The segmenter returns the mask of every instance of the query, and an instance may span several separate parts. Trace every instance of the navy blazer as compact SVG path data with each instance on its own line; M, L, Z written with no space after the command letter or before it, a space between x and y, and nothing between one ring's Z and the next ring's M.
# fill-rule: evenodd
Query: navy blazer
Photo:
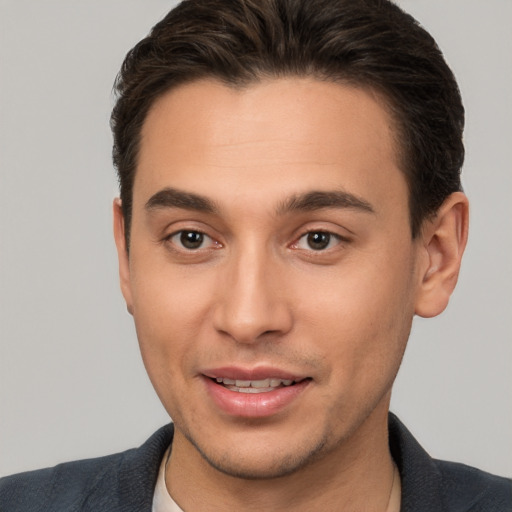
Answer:
M51 468L14 475L0 479L0 512L151 512L153 494L162 457L173 438L173 424L160 429L139 448L104 457L61 464ZM512 480L492 475L461 464L434 460L421 447L406 428L393 414L389 415L390 448L401 475L402 493L401 512L512 512Z

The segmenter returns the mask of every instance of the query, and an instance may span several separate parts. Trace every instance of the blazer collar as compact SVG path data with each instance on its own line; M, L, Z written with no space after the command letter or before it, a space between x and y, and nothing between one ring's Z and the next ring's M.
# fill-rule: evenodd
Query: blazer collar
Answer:
M441 500L442 476L437 464L420 445L407 429L394 414L389 413L389 441L391 453L399 470L401 478L402 491L401 512L442 512L444 508Z
M401 477L402 495L401 512L441 512L444 508L441 500L442 476L436 463L419 444L407 429L394 414L390 413L388 422L389 428L389 441L391 453L397 465ZM131 512L150 511L159 468L161 460L167 448L172 441L174 432L173 423L163 427L153 434L141 447L129 451L125 453L120 464L117 482L120 510ZM108 485L116 484L110 481ZM103 485L108 484L104 480Z

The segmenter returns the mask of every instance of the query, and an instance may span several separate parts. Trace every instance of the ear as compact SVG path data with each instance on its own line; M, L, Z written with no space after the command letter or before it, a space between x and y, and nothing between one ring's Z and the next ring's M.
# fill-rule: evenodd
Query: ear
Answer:
M455 192L445 200L434 219L425 221L422 230L420 237L422 256L419 271L419 289L416 297L415 310L416 314L423 317L433 317L440 314L446 307L457 282L462 257L467 241L469 217L469 206L467 197L461 192Z
M133 314L130 273L129 256L126 244L124 215L123 216L120 198L115 198L113 204L113 222L114 236L117 250L118 258L120 285L122 293L126 302L128 313Z

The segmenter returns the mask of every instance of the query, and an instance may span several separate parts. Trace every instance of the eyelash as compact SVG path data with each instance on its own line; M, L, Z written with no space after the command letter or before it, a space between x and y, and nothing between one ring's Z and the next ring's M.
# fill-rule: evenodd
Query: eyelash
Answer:
M196 253L215 248L222 248L221 244L202 231L194 229L184 229L175 232L165 237L164 242L170 243L175 250L192 253ZM319 229L317 230L310 230L302 234L291 246L290 248L318 254L334 249L341 243L348 242L348 239L337 234L326 230ZM309 247L300 247L302 239ZM197 247L190 246L186 247L187 241L192 245L197 242ZM202 246L208 239L210 243L207 248ZM312 243L318 243L318 247L311 247ZM184 237L189 236L189 241ZM194 235L197 240L193 239ZM335 243L333 248L333 240Z
M301 235L292 245L291 247L299 250L310 251L314 253L321 253L336 248L340 244L344 242L348 242L348 239L330 231L319 229L317 230L310 230ZM319 244L326 243L325 247L321 247L315 248L311 247L310 243L317 243L314 237L318 238L320 236ZM305 240L309 247L300 247L301 240ZM333 248L332 244L333 241L336 242Z
M203 232L199 230L193 229L182 229L171 234L165 237L164 241L178 247L177 251L178 250L189 252L197 252L202 250L206 250L210 248L219 248L223 246L210 237L210 236ZM201 238L199 247L186 247L184 237L187 235L195 235ZM206 239L210 239L212 247L201 247ZM172 240L179 236L179 241L174 241ZM189 242L193 243L193 240L189 240Z

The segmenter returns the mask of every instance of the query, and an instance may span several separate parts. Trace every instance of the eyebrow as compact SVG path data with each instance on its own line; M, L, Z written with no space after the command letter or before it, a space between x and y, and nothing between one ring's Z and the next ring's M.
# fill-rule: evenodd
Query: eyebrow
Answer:
M282 202L277 208L277 214L282 215L293 212L302 211L312 211L327 208L342 208L359 210L363 212L374 213L374 210L370 203L350 193L343 191L312 191L301 194L294 195ZM215 214L220 210L211 199L194 193L182 191L171 187L160 190L156 193L146 202L145 209L149 211L170 208L177 208Z
M152 196L145 204L145 209L149 211L167 208L177 208L202 212L207 213L214 213L218 212L218 209L213 201L203 196L189 192L180 191L180 190L172 188L164 188Z
M312 191L302 194L295 195L286 200L278 207L277 211L279 215L297 211L310 211L319 210L325 208L333 208L354 209L369 213L376 213L371 204L363 199L344 191Z

